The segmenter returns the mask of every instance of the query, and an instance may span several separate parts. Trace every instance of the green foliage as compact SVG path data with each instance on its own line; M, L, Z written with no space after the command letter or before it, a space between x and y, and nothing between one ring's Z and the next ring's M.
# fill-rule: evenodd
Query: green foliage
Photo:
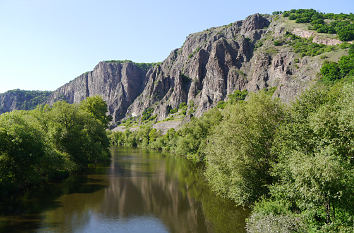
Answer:
M106 102L100 97L98 96L95 96L87 98L81 102L80 107L83 110L88 113L95 119L99 121L103 126L103 127L107 128L109 123L112 119L111 115L107 115L107 106Z
M197 163L204 163L204 154L202 150L207 145L206 139L213 128L219 123L222 118L221 114L216 108L204 114L200 119L193 118L192 121L184 125L177 133L174 129L170 129L165 135L162 135L150 126L143 126L138 130L133 132L129 132L129 136L125 136L127 131L123 132L113 132L110 137L112 145L129 146L139 147L156 150L174 152L175 154L183 156ZM180 106L182 109L187 107L183 102ZM135 142L135 144L128 142L129 137ZM149 132L153 131L153 133Z
M246 205L251 203L263 194L267 193L267 189L266 185L272 182L269 169L273 158L271 157L270 150L275 131L277 127L282 121L284 113L279 101L272 100L270 96L263 93L251 96L249 100L245 102L239 102L224 109L224 119L207 139L208 143L205 149L206 159L206 175L213 189L217 192L233 200L240 205Z
M141 119L141 121L145 121L149 120L153 117L152 114L154 110L153 108L146 108L143 113Z
M132 61L130 60L125 60L127 59L123 60L107 60L104 62L111 63L118 63L122 64L127 63L132 63Z
M235 90L233 94L228 95L228 98L229 100L232 104L237 102L240 101L244 100L248 94L248 91L246 90Z
M263 47L263 42L264 41L260 40L256 42L255 45L255 49L260 48L262 45Z
M180 103L180 104L178 108L182 115L186 115L188 107L186 103L184 102Z
M130 60L108 60L104 62L111 63L117 63L121 64L128 63L133 63L138 67L146 72L148 70L153 67L161 64L161 62L153 63L137 63Z
M272 15L278 15L282 14L282 11L276 11L272 12Z
M213 128L219 124L223 117L220 111L216 107L206 113L201 117L197 119L193 118L191 122L187 123L183 128L178 131L178 135L176 143L175 153L179 155L185 156L189 159L195 162L200 163L198 162L204 163L205 155L203 150L207 143L207 137L211 132Z
M161 62L156 62L158 63L134 63L137 67L138 65L138 67L146 72L147 71L151 68L157 66L161 64Z
M224 101L222 100L217 103L217 108L222 109L224 109L227 103Z
M342 56L338 62L339 63L333 62L324 62L321 68L320 72L323 78L321 79L325 82L333 82L340 79L347 77L353 77L354 75L354 56L353 51L349 51L349 56Z
M334 14L330 13L328 14L324 14L312 9L299 9L297 10L285 11L283 15L285 17L289 17L290 20L296 20L296 23L309 23L312 25L308 28L315 30L320 33L337 34L341 41L350 41L354 39L354 26L353 22L354 18L353 14ZM330 20L327 24L325 19Z
M318 232L353 232L352 218L354 210L352 205L353 201L354 166L352 162L353 154L354 123L353 119L354 93L353 83L339 82L333 86L325 87L318 87L307 92L291 107L285 124L280 127L275 137L272 149L272 154L276 159L273 164L272 174L277 182L273 183L270 187L270 197L256 204L251 218L251 225L257 225L256 221L252 220L255 216L275 216L279 218L286 216L299 220L309 228L305 231ZM282 223L282 227L286 227L287 223Z
M170 109L169 114L173 114L178 112L178 108L173 108L175 109Z
M280 40L276 40L272 43L276 46L281 46L283 42Z
M129 117L131 118L128 118L124 120L123 119L119 125L124 126L128 128L134 125L137 125L138 123L138 119L134 117Z
M247 232L254 233L263 233L286 232L308 232L306 226L302 223L301 218L295 216L289 215L279 215L267 214L267 215L259 213L253 213L249 218L247 222L247 227L246 225Z
M101 109L105 104L102 99L95 97L90 97L81 104L71 105L65 102L57 102L51 107L47 106L43 106L31 111L16 111L0 115L0 190L1 194L12 193L49 180L64 176L87 167L89 163L95 163L107 161L109 155L108 150L109 142L105 132L106 126L106 122L101 121L106 118L107 109Z
M312 42L312 38L307 39L299 37L295 35L288 32L287 31L286 36L289 40L286 43L290 45L294 48L294 52L299 53L302 57L305 56L316 56L321 54L325 52L329 52L334 50L337 48L334 46L329 46L321 44L314 43Z
M334 81L341 78L340 70L338 64L334 62L325 62L322 66L320 71L323 77L323 80L328 81Z

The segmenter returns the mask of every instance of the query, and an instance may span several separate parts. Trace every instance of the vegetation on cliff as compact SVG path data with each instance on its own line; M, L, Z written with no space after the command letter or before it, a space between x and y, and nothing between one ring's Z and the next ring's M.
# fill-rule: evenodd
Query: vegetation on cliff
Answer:
M35 185L55 179L59 179L68 175L82 170L88 167L88 165L106 161L109 157L108 149L109 143L105 130L110 119L106 115L107 107L104 101L99 97L90 97L78 104L71 105L63 101L57 102L52 106L42 106L30 111L15 111L0 115L0 196L12 195L12 194L29 187Z
M339 39L342 41L350 41L354 39L354 23L353 25L354 18L354 14L335 14L331 13L325 14L312 9L300 9L296 10L295 9L283 12L283 16L287 17L291 20L295 20L296 23L310 23L309 29L314 30L320 33L337 34ZM274 14L279 14L282 12L274 12Z

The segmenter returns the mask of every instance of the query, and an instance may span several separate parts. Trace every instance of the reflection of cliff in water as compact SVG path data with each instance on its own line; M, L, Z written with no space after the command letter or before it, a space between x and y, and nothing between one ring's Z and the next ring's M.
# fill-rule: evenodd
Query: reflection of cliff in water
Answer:
M105 196L102 208L104 215L112 216L118 216L122 218L151 215L160 218L171 232L208 232L207 225L204 219L201 204L195 201L189 193L178 192L181 185L175 177L166 176L166 169L167 161L157 159L152 162L145 161L140 157L136 158L129 156L120 155L118 160L114 161L111 172L109 187L105 191ZM117 178L114 174L117 174L122 177ZM131 161L136 159L140 161Z
M109 179L109 186L105 191L105 197L102 206L102 214L112 217L128 218L134 216L154 216L162 220L171 232L213 232L213 228L218 228L213 223L227 212L232 216L231 222L223 222L222 225L228 224L227 229L233 228L233 232L238 230L243 233L244 225L244 211L233 207L230 203L221 200L217 198L210 192L198 170L193 168L184 160L175 158L167 157L162 160L160 156L152 154L135 156L131 151L126 154L121 150L115 159L113 159ZM219 202L218 204L220 212L213 210L212 205L216 198ZM209 212L205 211L209 206ZM236 214L238 219L233 218Z

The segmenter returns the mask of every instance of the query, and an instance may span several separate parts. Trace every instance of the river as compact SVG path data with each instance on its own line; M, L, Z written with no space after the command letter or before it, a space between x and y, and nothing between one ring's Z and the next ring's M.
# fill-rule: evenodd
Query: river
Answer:
M215 195L209 188L202 174L201 169L194 166L184 159L160 154L130 149L112 148L112 160L110 166L92 169L88 175L71 177L59 184L51 184L31 192L16 200L1 204L0 209L0 232L47 232L104 233L108 232L141 233L178 233L191 232L195 233L222 232L233 233L244 232L245 221L248 211L236 206L231 202Z

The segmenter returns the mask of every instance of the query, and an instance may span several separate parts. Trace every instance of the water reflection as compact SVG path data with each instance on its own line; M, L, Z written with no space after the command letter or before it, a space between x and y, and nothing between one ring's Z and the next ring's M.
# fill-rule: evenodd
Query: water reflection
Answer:
M245 218L247 211L234 207L232 203L217 197L210 191L199 170L184 160L169 156L164 157L157 153L147 153L137 150L116 150L112 151L113 157L111 166L107 168L100 168L90 175L73 179L67 184L57 187L62 191L62 195L53 195L48 191L49 196L56 196L42 208L38 208L39 211L25 211L13 217L5 216L2 220L15 221L22 224L5 224L0 218L0 229L14 229L19 232L25 228L27 233L31 228L35 232L169 232L173 233L194 232L244 232ZM25 221L29 217L31 224ZM38 199L32 202L43 201Z

